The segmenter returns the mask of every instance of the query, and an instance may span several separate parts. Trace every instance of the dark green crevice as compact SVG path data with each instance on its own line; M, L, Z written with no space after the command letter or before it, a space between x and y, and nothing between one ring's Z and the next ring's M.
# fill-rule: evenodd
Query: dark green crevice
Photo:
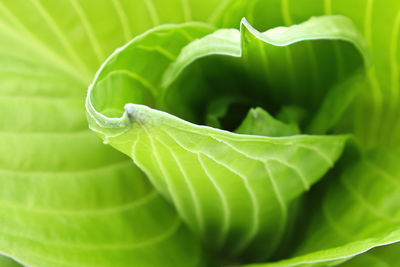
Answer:
M244 103L233 103L228 107L227 114L223 117L219 119L220 124L222 129L224 129L230 131L234 131L240 124L243 121L247 114L250 108L255 107Z

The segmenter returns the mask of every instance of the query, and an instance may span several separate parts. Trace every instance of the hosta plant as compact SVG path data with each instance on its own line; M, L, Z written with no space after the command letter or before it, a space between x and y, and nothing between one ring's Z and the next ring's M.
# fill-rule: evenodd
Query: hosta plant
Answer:
M167 0L59 0L2 0L0 4L0 128L0 266L117 266L395 266L399 263L400 219L400 2L393 0L374 1L370 0Z

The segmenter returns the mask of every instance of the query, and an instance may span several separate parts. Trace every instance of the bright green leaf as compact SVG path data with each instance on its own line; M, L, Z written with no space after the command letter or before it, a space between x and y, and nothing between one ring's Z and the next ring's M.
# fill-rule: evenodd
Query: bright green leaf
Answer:
M164 104L157 107L194 122L199 122L197 114L202 107L199 103L211 103L230 96L234 102L238 98L245 103L250 103L254 106L261 102L266 110L276 110L285 105L295 105L306 109L312 113L316 111L330 87L339 81L351 77L354 72L363 67L363 63L360 52L368 65L369 57L364 39L359 35L350 20L341 16L332 16L328 17L313 18L302 24L288 28L280 27L261 33L256 30L246 21L242 19L241 32L233 29L222 29L201 39L191 43L183 49L179 56L169 67L165 72L162 83L163 93L158 103ZM339 68L331 62L337 59L332 45L333 39L340 40L337 44L348 56L344 78L333 75ZM304 57L310 49L314 55L314 60ZM246 83L240 82L237 75L247 77ZM196 74L196 67L202 67L200 73ZM286 60L289 52L292 56L291 60ZM208 83L203 83L207 78L212 81ZM327 65L322 70L319 65ZM217 54L222 57L216 58Z
M300 132L297 125L293 124L287 124L275 119L269 114L261 108L256 108L250 110L243 122L235 132L240 134L261 135L273 137L290 136L300 134Z
M191 39L183 37L204 34L210 28L197 24L186 24L156 28L137 38L112 54L99 71L89 90L87 108L91 128L100 134L105 141L131 157L134 161L148 176L157 189L173 204L187 225L206 241L207 246L233 256L246 252L248 258L267 258L278 246L286 228L289 205L319 179L332 166L342 151L346 138L342 136L300 136L276 139L265 137L233 134L216 129L191 124L169 114L152 109L141 104L169 109L166 95L180 73L194 60L209 55L219 54L240 57L242 49L248 54L253 41L265 46L266 51L273 51L276 47L289 45L302 41L319 39L324 40L337 39L352 43L367 58L366 50L363 41L353 29L350 21L343 17L313 18L300 26L274 29L262 34L243 21L242 33L233 29L221 30L189 43ZM157 66L146 67L144 62L157 61ZM134 58L142 59L132 64Z
M400 2L396 0L312 0L227 0L221 13L215 21L221 27L238 27L237 23L242 17L246 17L252 25L258 29L267 30L275 27L291 25L301 23L313 16L336 15L343 15L351 19L360 33L365 37L371 56L371 66L367 71L367 78L363 90L354 100L353 107L342 118L346 127L339 126L338 131L343 132L353 132L364 146L371 147L382 145L400 144L400 81L399 65L400 61L400 36ZM349 59L348 54L339 47L335 47L333 53L338 57L331 63L337 65L340 70L339 75L345 74ZM311 59L315 57L312 51L304 51L305 56ZM324 64L322 68L327 69L329 64Z
M398 244L383 246L399 240L398 193L400 128L399 82L400 44L400 5L398 0L222 0L74 0L64 1L42 0L2 0L0 8L0 266L19 266L12 259L29 266L210 266L215 259L222 265L233 265L269 258L269 266L397 266ZM361 149L362 158L346 153L329 173L307 193L296 170L304 173L310 185L320 180L330 165L320 160L323 154L334 163L346 138L342 136L290 136L298 133L293 125L298 125L304 134L352 133ZM91 109L90 125L108 142L135 159L147 176L128 158L101 143L88 129L83 105L86 90L96 71L112 51L126 43L122 50L115 52L99 71L93 105L105 116ZM239 135L198 125L203 124L232 131L241 124ZM280 47L275 41L299 38L297 42ZM287 212L278 205L279 197L275 189L279 189ZM240 252L240 246L247 248L239 259L231 255ZM216 241L221 241L222 249L217 257L212 249L219 249ZM245 22L239 23L244 16L263 34ZM271 156L285 164L271 163ZM206 240L204 253L199 239ZM198 226L203 219L204 230ZM275 138L264 135L287 136Z
M183 6L180 0L160 1L156 4L145 1L74 0L70 1L36 0L6 0L0 2L0 115L0 251L17 259L28 266L142 266L146 265L169 266L191 266L201 264L202 258L200 244L179 218L174 210L150 185L146 176L126 157L105 145L88 129L84 105L84 100L88 85L99 66L111 52L142 32L160 23L183 22L187 19L206 20L219 1L190 1L189 5Z

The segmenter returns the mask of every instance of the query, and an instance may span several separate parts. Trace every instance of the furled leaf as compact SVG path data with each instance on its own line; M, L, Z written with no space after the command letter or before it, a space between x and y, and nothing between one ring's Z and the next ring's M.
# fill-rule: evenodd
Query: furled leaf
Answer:
M267 1L261 0L227 0L220 15L216 19L216 24L222 27L238 27L236 22L245 16L254 27L264 30L280 26L287 26L300 23L312 16L319 16L337 14L344 15L352 20L357 28L365 38L371 54L371 67L367 69L367 78L363 88L352 103L352 107L341 117L342 123L338 126L337 131L344 132L353 132L364 146L371 147L383 145L400 144L400 96L399 92L400 78L399 73L400 55L399 51L400 47L399 37L400 31L400 2L396 0L385 0L381 1L371 0L271 0ZM336 46L333 53L336 57L332 64L337 64L340 70L337 75L347 73L344 69L348 63L348 55L340 48ZM315 56L312 51L305 51L304 55L308 58L314 58ZM323 64L320 69L326 69L327 64Z
M218 246L212 242L226 238L219 265L236 265L252 259L284 260L266 266L397 266L399 245L371 248L399 241L398 170L400 154L396 148L400 143L399 66L400 2L396 0L201 0L68 0L1 0L0 8L0 266L19 266L12 258L26 266L213 266L214 251L203 252L195 233L209 242L204 246L209 250ZM363 153L371 148L385 146L358 161L346 154L321 183L305 194L296 170L306 169L311 184L319 180L328 167L317 154L298 147L306 142L330 156L333 162L340 153L345 137L304 136L273 138L253 135L290 135L291 131L277 120L298 126L304 134L354 133ZM116 68L109 71L132 70L138 73L115 73L104 79L96 104L107 117L89 117L93 129L101 133L107 142L131 155L134 138L138 138L135 148L136 161L149 169L149 178L126 157L104 145L88 131L83 104L86 90L96 71L110 53L126 42L131 42L105 64ZM253 212L245 181L264 202L259 211L272 210L271 215L260 214L260 225L272 233L264 242L254 241L241 259L231 258L238 246L254 227ZM352 40L304 40L282 47L266 43L264 37L276 34L294 39L301 31L318 33L319 38L338 32L341 37L350 33ZM267 148L259 154L295 160L301 168L295 169L267 161L276 177L285 179L268 180L266 174L259 179L263 162L248 158L249 154L260 151ZM287 216L277 210L277 200L271 187L275 180L287 205ZM197 125L202 124L233 131L241 124L251 125L240 135ZM241 154L236 149L248 138L260 145ZM207 222L206 238L196 227L198 210ZM245 171L245 180L206 156L204 151L234 170ZM313 19L299 27L283 28L321 15L343 14L354 22L339 16ZM162 198L149 181L159 176L160 191L167 186ZM245 116L256 107L264 109L261 117ZM260 34L247 23L238 23L245 16L255 28L263 30L276 29ZM190 21L208 21L212 26L201 23L186 23L178 26L158 24L181 23ZM229 233L223 234L225 214L229 214ZM241 205L223 210L225 195L230 197L226 203ZM214 184L214 180L224 182L223 195ZM193 202L193 193L203 193L197 204ZM183 187L174 195L168 193L175 185ZM176 212L175 197L184 208ZM144 46L129 50L130 45L138 42ZM156 165L157 160L169 167L162 170ZM261 119L271 126L257 128ZM157 28L131 41L135 37L153 27ZM201 180L206 182L190 189L189 183L198 184ZM122 91L125 86L141 90ZM243 30L221 29L210 35L219 28L239 28ZM134 119L140 118L147 123L140 124ZM125 113L124 121L116 118ZM279 224L286 217L286 225Z
M297 106L308 110L311 114L317 110L331 86L352 76L363 64L362 56L369 65L369 57L365 42L355 29L351 21L341 16L314 18L300 25L287 28L279 27L261 34L243 19L241 25L241 32L233 29L222 29L190 44L184 48L178 58L169 67L165 72L162 83L163 93L159 102L163 103L162 109L191 121L199 122L198 110L219 100L241 101L243 103L259 104L267 110L273 112L285 105ZM332 74L338 72L338 66L332 63L335 57L331 39L340 40L338 44L346 54L348 62L344 77L338 77ZM304 57L310 49L315 55L314 60ZM196 75L196 71L196 60L202 68L200 74ZM293 55L291 61L286 60L288 52ZM324 65L324 69L318 69L318 65ZM216 55L226 56L216 59Z
M234 134L217 129L191 124L174 116L145 106L188 111L191 105L184 103L185 107L181 110L178 93L174 95L178 100L171 104L168 97L172 91L177 91L176 82L183 71L194 60L210 55L226 55L238 57L252 53L251 46L258 46L257 51L277 56L281 55L282 47L308 40L342 40L355 55L354 65L348 64L356 70L363 61L356 59L360 52L368 60L363 42L348 19L339 16L313 19L299 26L274 29L263 34L256 31L244 20L241 33L234 29L220 30L188 44L188 39L183 38L185 32L193 35L192 31L205 28L196 24L169 26L154 29L135 39L109 57L98 73L89 90L87 108L91 128L100 134L105 141L131 157L138 166L147 174L154 185L176 208L179 214L192 230L205 239L207 246L233 256L239 255L244 252L248 258L267 258L278 246L286 228L289 204L319 179L334 163L341 153L346 137L342 136L299 136L275 139L267 137ZM194 80L188 72L187 80L198 81L198 72L193 72ZM147 66L142 62L157 61L157 66ZM153 49L144 49L150 44Z
M129 150L136 164L146 172L159 190L173 202L181 216L194 230L207 238L211 237L216 246L224 246L229 251L240 252L253 241L254 250L268 251L274 249L262 244L270 239L270 246L276 246L285 227L287 214L287 207L293 199L306 190L321 177L326 170L331 167L343 148L345 137L302 136L277 139L262 137L237 135L215 129L192 125L166 114L137 105L127 105L127 111L134 124L129 132L129 140L123 137L110 141L123 151ZM271 242L273 236L275 241Z

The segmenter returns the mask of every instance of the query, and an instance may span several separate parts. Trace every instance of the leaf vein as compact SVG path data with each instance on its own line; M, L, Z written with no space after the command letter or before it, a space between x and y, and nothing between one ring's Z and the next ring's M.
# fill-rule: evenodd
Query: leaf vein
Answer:
M153 26L156 26L160 24L159 16L156 10L156 8L152 0L145 0L145 4L148 10L151 20L153 24Z
M377 217L391 222L400 222L400 220L397 220L386 215L387 214L382 213L379 211L373 206L358 192L347 182L346 183L345 179L341 179L341 181L344 186L351 194L362 206L368 210Z
M63 34L57 25L54 20L44 8L40 3L38 0L30 0L35 7L42 16L45 21L57 37L63 46L66 50L70 57L75 63L78 66L84 70L85 72L90 73L88 66L87 67L76 53L76 51L72 48L71 44L68 40Z
M92 26L91 26L89 21L82 9L78 1L76 0L71 0L72 5L78 15L87 34L89 41L91 44L96 55L97 59L99 63L102 63L105 57L100 44L96 37L96 35Z
M172 61L175 61L177 57L165 49L160 46L151 46L137 45L136 47L139 49L152 52L156 52L163 56Z
M37 242L52 246L61 247L80 248L78 249L92 250L96 249L101 250L134 250L140 248L151 246L162 242L166 240L175 234L182 225L181 221L177 215L174 221L170 227L166 231L159 235L150 238L145 241L138 242L133 244L98 244L100 243L92 244L81 244L62 242L52 241L41 238L31 236L20 233L22 232L15 233L11 231L2 231L1 234L27 239Z
M193 203L194 208L198 224L200 231L204 231L204 218L202 214L201 207L198 195L197 194L180 161L177 156L169 146L164 143L160 138L155 137L155 139L167 149L174 159L174 160L177 165L180 172L181 172L187 187L188 187Z
M170 138L179 146L190 153L197 155L198 160L207 177L211 182L215 188L220 198L223 210L223 217L222 221L223 221L221 232L221 236L217 239L219 244L223 244L223 239L227 232L228 232L229 226L230 216L230 212L228 202L226 197L222 189L218 184L212 177L212 176L209 172L202 159L201 158L201 154L198 152L192 150L183 145L182 143L172 136L166 131L162 129L163 132Z
M132 34L132 33L129 26L127 17L121 5L120 1L116 0L112 0L112 2L113 4L121 24L126 42L130 41Z
M107 74L106 76L96 83L99 84L100 84L113 75L116 75L121 74L126 75L133 79L137 81L144 87L154 96L156 96L158 93L156 87L149 81L143 77L139 74L131 70L121 69L117 69L119 70L113 70L108 73Z
M148 203L153 200L159 195L157 191L153 189L150 193L146 194L145 196L135 200L110 207L105 207L97 209L85 209L74 210L52 209L47 209L11 204L3 202L0 203L0 207L22 210L29 213L33 213L52 214L68 216L86 216L103 215L113 213L122 212L137 208Z

